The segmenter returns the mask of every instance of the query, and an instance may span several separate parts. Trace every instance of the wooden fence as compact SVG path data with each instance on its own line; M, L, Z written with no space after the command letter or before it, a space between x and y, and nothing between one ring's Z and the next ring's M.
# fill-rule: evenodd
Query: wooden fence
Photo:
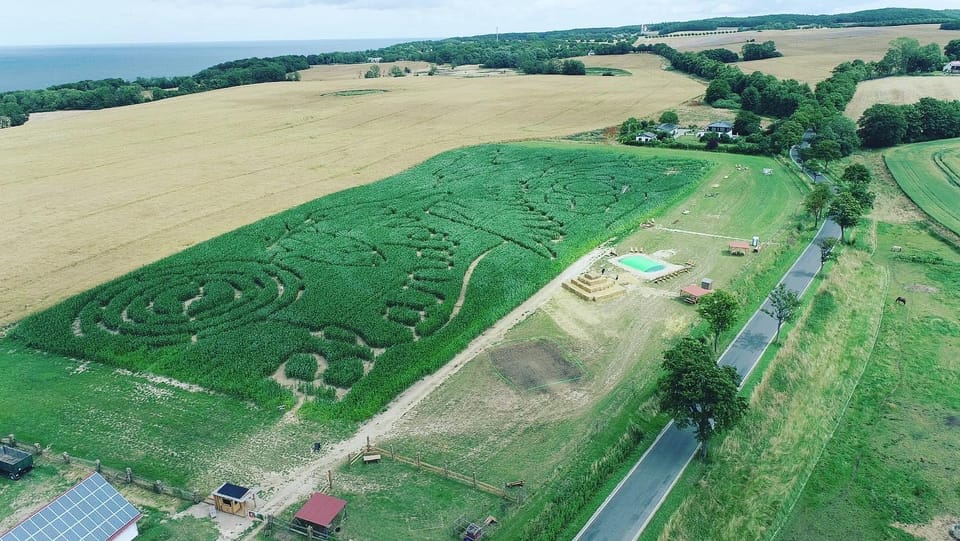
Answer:
M93 460L72 456L67 453L55 454L45 451L43 447L38 444L26 445L16 440L13 433L6 437L0 438L0 442L34 454L34 462L43 461L53 464L79 464L91 470L99 473L109 482L119 485L134 485L149 491L174 497L195 504L205 500L197 490L188 490L168 485L160 480L150 480L134 475L132 468L125 468L123 471L104 466L99 459Z
M523 497L522 491L518 493L511 493L497 486L478 480L476 474L469 476L450 470L447 466L440 467L423 461L418 454L417 458L412 458L401 455L392 450L368 445L350 457L350 464L366 456L375 455L389 458L408 465L443 476L471 487L497 496L513 503L522 503ZM518 486L522 486L521 482Z
M263 515L256 512L252 518L265 522L264 529L268 531L274 528L279 528L306 537L310 540L327 541L337 541L337 537L335 533L324 531L317 531L310 527L305 527L297 523L288 521L269 515Z

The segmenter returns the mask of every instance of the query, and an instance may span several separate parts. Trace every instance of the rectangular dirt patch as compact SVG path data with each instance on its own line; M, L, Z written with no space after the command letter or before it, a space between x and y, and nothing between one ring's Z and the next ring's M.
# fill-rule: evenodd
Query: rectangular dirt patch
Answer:
M558 346L550 341L542 339L506 345L490 352L492 362L500 374L513 385L525 390L541 389L554 384L579 380L583 375L582 367L575 361L570 360Z

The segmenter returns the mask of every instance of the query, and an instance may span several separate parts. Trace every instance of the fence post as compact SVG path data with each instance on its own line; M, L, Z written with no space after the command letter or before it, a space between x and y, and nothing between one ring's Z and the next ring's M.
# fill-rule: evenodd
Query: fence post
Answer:
M38 442L34 444L34 446L35 454L38 456L42 455L42 448L39 442Z
M328 493L333 491L332 490L332 470L328 470Z
M127 467L125 470L125 483L129 484L133 482L133 477L131 468Z
M308 539L312 541L314 538L314 531L312 526L308 525L307 528L307 535Z
M474 472L473 475L473 485L475 489L477 486L477 479L476 472Z
M62 457L64 461L65 464L69 464L70 462L70 457L68 453L67 452L63 452Z
M164 486L161 480L157 480L154 484L154 488L155 490L158 494L162 494Z
M194 504L199 504L201 500L200 499L199 492L195 489L192 494L192 499Z
M16 439L14 434L12 433L11 432L8 436L9 444L12 448L16 446Z
M416 461L418 469L421 468L421 454L419 450L417 453L417 457Z
M95 471L98 473L102 473L101 461L100 459L96 459L95 462Z

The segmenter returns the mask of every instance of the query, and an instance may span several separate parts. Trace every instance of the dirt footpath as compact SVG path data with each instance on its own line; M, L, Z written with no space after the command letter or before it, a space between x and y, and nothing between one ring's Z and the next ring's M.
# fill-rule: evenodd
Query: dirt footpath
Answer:
M368 437L372 441L380 441L390 434L399 420L434 390L482 351L502 340L508 330L534 312L560 290L562 282L570 279L585 271L607 251L607 247L599 247L580 259L523 303L475 339L461 352L439 370L414 384L390 403L386 410L364 423L352 437L324 448L308 465L283 474L277 474L266 479L258 488L270 495L258 501L258 513L276 515L289 506L310 495L325 477L327 470L334 470L343 463L349 454L357 451L365 445ZM260 528L245 532L250 523L246 520L238 521L222 513L215 519L221 531L220 540L241 539L253 539ZM182 513L197 516L206 516L210 505L199 504L190 508Z

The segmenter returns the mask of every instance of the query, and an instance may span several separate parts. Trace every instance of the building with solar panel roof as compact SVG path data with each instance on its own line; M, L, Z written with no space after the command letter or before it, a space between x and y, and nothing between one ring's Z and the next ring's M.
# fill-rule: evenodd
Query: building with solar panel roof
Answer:
M0 541L130 541L138 536L137 521L142 517L141 513L98 473L94 472L65 493L34 513L7 532L0 535Z

